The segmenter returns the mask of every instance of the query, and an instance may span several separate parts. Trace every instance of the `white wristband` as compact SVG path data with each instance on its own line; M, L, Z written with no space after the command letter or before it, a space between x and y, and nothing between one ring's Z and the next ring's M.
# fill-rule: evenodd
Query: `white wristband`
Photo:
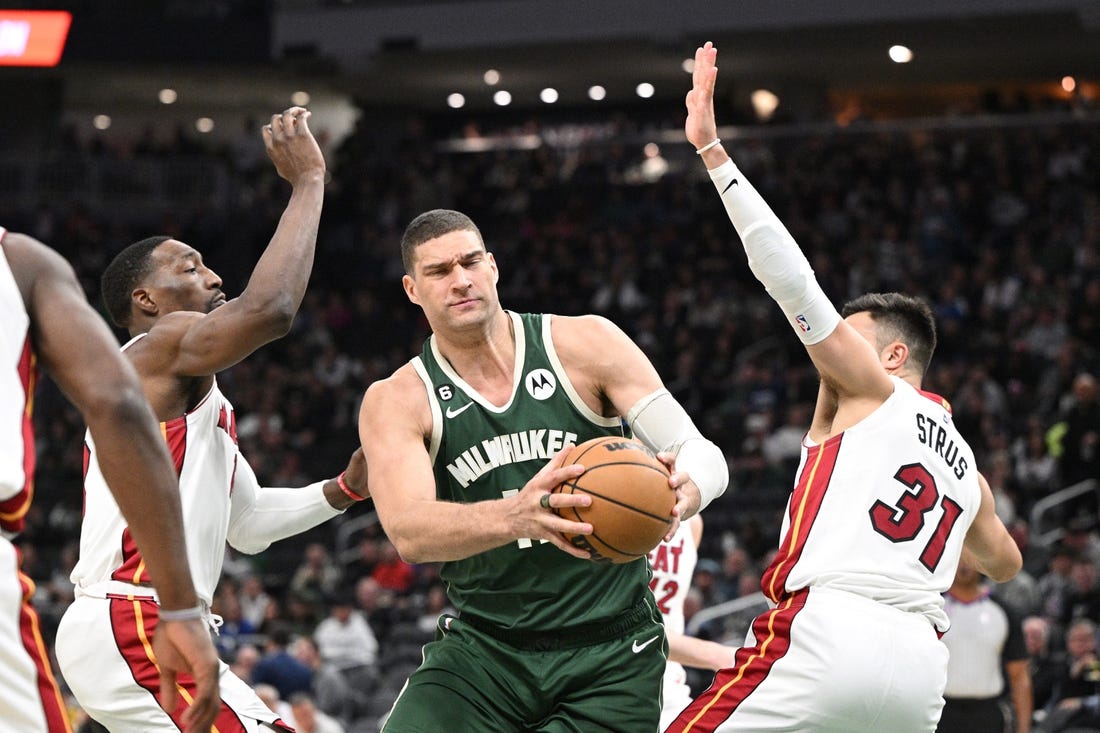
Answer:
M204 609L201 604L190 608L172 610L162 609L158 609L158 619L165 622L188 621L204 618Z
M713 148L721 143L720 139L716 137L714 140L707 144L696 150L696 153L701 155L704 152L708 150Z

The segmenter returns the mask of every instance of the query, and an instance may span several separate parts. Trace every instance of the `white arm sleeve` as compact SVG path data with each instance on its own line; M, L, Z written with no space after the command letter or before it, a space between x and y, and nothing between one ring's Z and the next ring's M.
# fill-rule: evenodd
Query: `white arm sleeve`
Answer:
M231 502L231 511L227 539L232 547L247 554L254 554L263 551L273 542L302 532L343 513L328 502L323 491L325 480L300 488L260 488L254 472L243 456L238 456Z
M651 449L657 452L666 451L676 454L676 469L687 473L699 488L701 497L701 510L725 491L729 481L728 466L720 449L710 441L704 438L682 406L666 389L660 389L638 401L627 413L626 420L635 436Z
M834 331L840 320L840 315L821 289L806 258L789 232L752 185L730 159L709 172L730 218L743 243L751 270L782 309L792 327L806 345L818 344Z

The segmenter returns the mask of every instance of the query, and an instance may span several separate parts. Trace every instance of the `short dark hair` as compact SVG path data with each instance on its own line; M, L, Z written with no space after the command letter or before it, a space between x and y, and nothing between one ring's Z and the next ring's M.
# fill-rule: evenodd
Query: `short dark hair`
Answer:
M458 211L446 209L435 209L420 214L409 223L401 239L401 255L405 272L410 275L413 271L413 263L416 246L454 231L473 231L480 241L484 243L480 230L468 216Z
M894 292L890 293L868 293L857 297L844 304L841 313L844 318L859 312L867 312L876 324L879 343L875 346L880 349L897 340L907 345L912 360L922 376L926 372L937 343L935 320L932 311L926 302L918 298Z
M152 270L151 254L158 246L173 237L162 235L158 235L141 240L123 249L108 265L101 278L101 291L103 302L112 321L121 328L128 328L131 320L131 294L141 279Z

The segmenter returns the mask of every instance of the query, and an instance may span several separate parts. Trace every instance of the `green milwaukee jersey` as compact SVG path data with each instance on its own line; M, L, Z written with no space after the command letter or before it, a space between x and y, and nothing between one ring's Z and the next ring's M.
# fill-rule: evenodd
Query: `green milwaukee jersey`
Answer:
M550 334L551 315L508 313L514 326L516 354L512 398L503 407L494 406L467 384L438 351L433 335L426 341L422 354L411 361L426 386L433 417L433 429L429 447L439 500L466 503L497 499L517 493L564 444L628 432L619 417L602 417L586 406L570 382L556 354ZM473 614L506 628L540 630L612 619L638 604L648 592L649 569L645 558L622 564L601 564L572 557L548 542L522 539L462 560L445 562L441 571L451 601L461 614Z

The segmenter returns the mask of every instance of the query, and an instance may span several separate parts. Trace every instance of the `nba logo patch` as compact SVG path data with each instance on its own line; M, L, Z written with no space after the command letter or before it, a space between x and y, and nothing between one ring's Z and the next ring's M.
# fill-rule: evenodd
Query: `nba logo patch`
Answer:
M795 319L797 325L800 331L804 333L812 330L805 316L801 314L798 314Z

